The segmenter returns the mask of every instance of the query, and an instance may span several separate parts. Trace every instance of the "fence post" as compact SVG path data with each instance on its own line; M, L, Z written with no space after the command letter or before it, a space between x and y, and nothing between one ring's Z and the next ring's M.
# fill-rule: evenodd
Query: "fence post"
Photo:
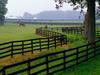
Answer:
M52 37L52 32L50 32L50 37Z
M31 47L32 51L31 51L33 55L33 38L31 41Z
M2 75L6 75L5 68L3 68L2 71Z
M28 75L30 75L30 60L28 60L27 64L28 70L27 71Z
M60 36L61 48L63 43L62 39L62 35L60 35Z
M54 36L56 36L56 32L54 32Z
M41 38L39 38L40 48L40 52L41 50Z
M64 71L66 68L66 57L65 59L66 55L64 50L63 54L63 58L64 64Z
M24 55L24 41L22 41L22 55Z
M48 38L49 36L49 30L47 36Z
M46 31L44 29L44 37L46 35Z
M54 36L54 37L55 49L56 47L56 36Z
M48 38L48 51L49 49L49 43L50 41L48 36Z
M86 47L86 60L88 60L88 44Z
M11 43L11 58L13 58L13 40Z
M96 55L96 42L93 43L93 44L94 56Z
M78 66L78 58L79 48L76 48L76 63Z
M49 64L48 59L48 55L46 55L46 66L47 74L45 75L49 75L49 65L48 62Z
M64 44L68 44L67 43L66 35L62 35L63 40Z

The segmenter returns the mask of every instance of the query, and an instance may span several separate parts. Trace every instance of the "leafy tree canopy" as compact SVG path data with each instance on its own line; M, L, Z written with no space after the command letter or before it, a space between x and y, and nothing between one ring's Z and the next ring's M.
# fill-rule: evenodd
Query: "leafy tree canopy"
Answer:
M6 15L7 10L6 5L8 0L0 0L0 24L3 24L4 22L5 15L4 17L5 13Z
M74 9L75 10L79 8L81 8L81 12L83 12L82 8L83 9L87 7L87 1L92 1L90 0L55 0L56 4L56 8L58 9L63 6L64 3L68 3L72 6L74 6L73 10ZM94 1L98 2L99 6L100 4L100 0L96 0ZM100 9L100 6L99 7Z
M94 36L96 35L95 32L96 34L95 25L96 27L95 22L95 2L97 2L99 6L98 8L100 9L100 0L55 0L56 4L56 8L58 9L63 6L64 3L68 3L75 8L73 9L75 10L79 8L81 8L81 12L83 12L83 9L86 8L87 8L87 11L85 17L84 23L84 27L85 35L88 40L89 43L94 42L96 37Z

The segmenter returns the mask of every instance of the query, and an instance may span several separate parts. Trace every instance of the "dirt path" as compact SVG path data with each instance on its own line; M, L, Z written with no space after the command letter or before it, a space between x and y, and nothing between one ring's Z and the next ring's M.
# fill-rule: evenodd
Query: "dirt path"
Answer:
M10 56L0 59L0 65L1 67L4 66L16 63L16 62L20 62L26 60L30 58L34 58L38 56L47 52L47 50L42 51L41 52L39 51L34 51L33 54L30 52L24 53L24 55L18 54L13 56L15 57L11 58L11 56ZM62 50L63 49L68 49L70 47L67 45L62 45L62 47L60 46L56 48L60 49L59 48Z

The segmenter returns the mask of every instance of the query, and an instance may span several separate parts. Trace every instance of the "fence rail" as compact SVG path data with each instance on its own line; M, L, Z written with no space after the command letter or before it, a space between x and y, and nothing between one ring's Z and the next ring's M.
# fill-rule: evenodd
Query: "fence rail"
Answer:
M11 56L13 59L14 55L19 54L23 55L27 52L31 52L32 53L37 50L40 50L41 51L45 49L49 49L48 50L52 47L56 48L56 46L60 46L61 45L62 47L63 43L64 45L63 38L62 36L54 36L56 37L52 37L48 38L50 37L43 38L39 38L26 40L12 41L0 44L0 58L5 58L3 57Z
M31 59L21 62L6 66L1 69L0 72L1 75L13 75L20 74L35 75L39 74L44 75L51 75L60 71L65 70L69 68L75 66L73 65L77 65L90 59L99 54L100 54L100 40L97 41L93 43L89 44L88 44L78 47L67 50L63 50L61 51L48 54L42 55L38 57Z

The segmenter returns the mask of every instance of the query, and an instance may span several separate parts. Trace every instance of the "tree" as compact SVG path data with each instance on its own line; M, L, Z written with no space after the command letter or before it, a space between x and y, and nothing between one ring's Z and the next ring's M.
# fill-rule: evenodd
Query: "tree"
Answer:
M85 20L84 21L85 34L87 36L87 39L89 43L91 43L95 41L96 31L95 27L96 25L95 25L95 2L98 2L98 4L100 5L100 0L55 0L55 1L57 4L56 4L56 7L58 9L63 6L63 3L70 3L72 6L75 6L74 9L78 9L78 8L81 8L81 12L83 12L83 10L84 8L87 8L87 12L85 16ZM57 2L58 2L58 3Z
M6 4L7 4L7 0L0 0L0 25L2 25L4 23L5 15L7 11Z

